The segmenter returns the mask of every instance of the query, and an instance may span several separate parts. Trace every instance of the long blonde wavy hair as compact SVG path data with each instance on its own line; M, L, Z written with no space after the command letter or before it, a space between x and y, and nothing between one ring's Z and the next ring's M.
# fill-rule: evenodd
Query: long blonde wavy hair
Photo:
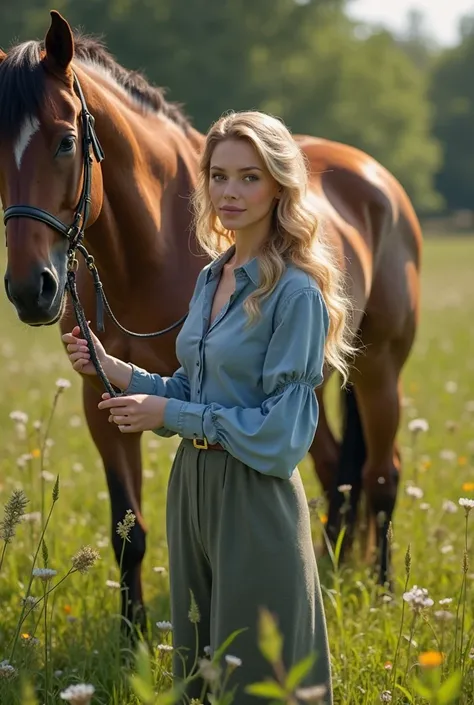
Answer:
M209 192L210 166L212 154L217 144L226 139L245 139L253 145L271 175L281 187L281 193L274 210L271 230L259 254L261 284L243 303L251 323L260 313L260 302L273 291L289 261L313 278L319 286L328 311L330 323L325 345L325 360L330 366L339 371L345 384L348 377L348 360L355 350L350 341L348 327L349 300L344 292L344 277L333 252L323 237L317 213L308 196L308 175L305 158L287 127L277 118L258 111L230 112L220 118L208 132L201 160L198 180L193 196L193 202L197 240L213 260L235 242L234 232L223 227L212 205Z

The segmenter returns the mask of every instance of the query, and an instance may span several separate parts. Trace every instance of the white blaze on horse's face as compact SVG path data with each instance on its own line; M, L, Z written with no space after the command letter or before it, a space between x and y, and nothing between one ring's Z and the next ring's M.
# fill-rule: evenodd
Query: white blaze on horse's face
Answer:
M14 146L14 151L15 159L18 169L20 169L22 158L33 136L38 130L40 126L39 120L35 117L28 116L23 123Z

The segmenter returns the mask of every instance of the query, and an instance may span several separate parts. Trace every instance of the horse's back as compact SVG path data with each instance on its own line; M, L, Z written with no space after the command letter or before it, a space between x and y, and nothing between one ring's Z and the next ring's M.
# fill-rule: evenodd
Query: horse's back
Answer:
M322 219L324 231L341 256L341 265L346 269L349 292L354 304L354 329L359 328L363 317L367 317L370 310L383 327L390 326L392 330L405 325L407 316L417 308L418 290L418 277L422 244L421 228L410 199L397 179L375 159L358 149L338 142L297 134L295 138L307 158L310 175L310 194Z

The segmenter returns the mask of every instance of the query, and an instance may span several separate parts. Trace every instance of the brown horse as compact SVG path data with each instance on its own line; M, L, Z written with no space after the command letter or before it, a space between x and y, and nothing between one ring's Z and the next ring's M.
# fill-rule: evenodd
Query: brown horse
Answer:
M24 323L35 326L60 323L61 331L70 331L75 322L65 289L67 273L68 228L34 215L48 213L61 224L74 223L78 200L84 203L84 157L90 166L92 188L84 241L94 257L113 311L124 326L140 333L165 328L185 314L198 272L207 263L195 241L188 199L195 183L202 139L178 108L165 100L161 90L150 86L145 79L120 67L97 41L72 34L68 23L55 11L43 45L31 40L0 56L0 193L5 211L14 206L31 206L31 213L7 219L8 266L5 278L6 293ZM385 534L394 509L400 466L395 438L399 423L399 376L413 343L418 317L418 286L421 233L413 208L398 182L372 158L350 147L310 137L297 137L310 162L312 195L326 224L327 235L338 248L354 302L353 329L364 345L352 369L352 384L344 394L345 420L341 444L336 441L328 425L320 388L321 418L311 453L325 493L330 499L328 530L333 541L341 523L341 484L352 484L347 537L350 544L361 490L365 493L369 518L378 540L380 580L385 582L390 567ZM89 378L83 382L84 408L91 435L102 457L110 491L113 548L118 561L122 546L114 528L130 507L139 519L126 546L123 564L123 615L131 619L143 604L141 574L146 532L141 512L142 485L140 435L121 435L96 408L102 389ZM100 335L108 352L165 376L176 370L175 331L155 340L131 338L119 332L106 317L106 331ZM106 158L100 163L100 148L92 149L90 162L83 142L84 114L75 79L79 82L86 103L95 120L95 130ZM80 266L77 274L78 292L92 326L96 330L94 288L86 267Z

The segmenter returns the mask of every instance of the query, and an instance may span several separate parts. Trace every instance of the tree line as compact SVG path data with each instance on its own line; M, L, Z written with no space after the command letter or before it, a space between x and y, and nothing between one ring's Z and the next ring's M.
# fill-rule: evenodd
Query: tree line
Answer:
M56 7L74 27L102 37L110 52L126 67L143 72L150 81L166 88L169 100L180 102L196 128L204 132L225 110L257 108L281 116L295 133L306 133L350 143L377 158L401 180L421 216L472 208L474 184L474 86L469 74L474 61L474 20L463 19L458 46L444 50L436 46L425 30L422 16L412 12L402 37L383 29L368 28L349 19L346 0L80 0L56 0ZM43 0L11 0L0 4L0 45L6 52L11 43L44 36L49 24L50 3Z

